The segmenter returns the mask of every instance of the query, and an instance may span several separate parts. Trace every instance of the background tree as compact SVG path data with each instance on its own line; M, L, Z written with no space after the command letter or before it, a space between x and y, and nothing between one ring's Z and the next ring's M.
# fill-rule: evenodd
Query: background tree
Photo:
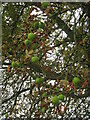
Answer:
M89 45L90 41L89 42L90 31L89 27L90 23L89 8L89 3L44 3L34 2L36 3L30 2L32 3L3 3L2 24L2 58L3 77L2 86L3 84L2 91L2 116L4 115L7 117L11 118L15 117L32 119L30 118L45 118L50 119L55 118L53 119L66 118L81 118L88 119L89 115L89 95L90 89L89 85L90 83L89 79L90 65L89 51L90 49Z

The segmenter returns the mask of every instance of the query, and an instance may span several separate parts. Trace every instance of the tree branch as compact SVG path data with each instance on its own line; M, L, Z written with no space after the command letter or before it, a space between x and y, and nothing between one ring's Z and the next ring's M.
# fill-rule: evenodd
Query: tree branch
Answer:
M58 24L59 28L60 28L64 31L65 31L68 36L70 39L70 41L74 41L73 32L69 27L61 18L56 16L55 14L52 19L55 19Z
M22 8L21 6L21 10L19 11L21 11L17 18L14 22L12 26L11 34L12 36L17 25L18 20L19 20L21 15L22 15L25 8L26 7L27 7L26 3Z

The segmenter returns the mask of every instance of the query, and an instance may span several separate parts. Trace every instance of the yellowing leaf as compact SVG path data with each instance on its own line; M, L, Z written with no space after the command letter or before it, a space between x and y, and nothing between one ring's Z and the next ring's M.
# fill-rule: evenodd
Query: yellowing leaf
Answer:
M34 51L33 50L27 51L29 50L26 50L26 54L25 58L27 58L31 57L31 55Z
M28 50L26 48L26 54L28 54Z
M29 55L33 53L35 51L31 50L29 51Z
M60 84L64 86L65 86L69 85L69 81L65 80L60 80Z

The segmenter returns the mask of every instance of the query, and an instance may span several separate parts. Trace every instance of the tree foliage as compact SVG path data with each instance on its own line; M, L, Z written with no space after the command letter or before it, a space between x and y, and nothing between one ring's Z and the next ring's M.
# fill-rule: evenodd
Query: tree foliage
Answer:
M29 118L27 119L36 118L58 119L61 118L83 118L87 119L89 115L89 103L88 99L90 90L89 85L90 83L89 78L90 66L89 49L90 51L89 43L90 43L89 39L90 33L89 26L90 22L89 9L88 3L44 3L34 2L36 3L30 2L32 3L3 3L2 24L2 59L3 77L2 86L3 84L2 91L2 116L6 114L10 118L16 117L23 118ZM75 81L76 78L79 81Z

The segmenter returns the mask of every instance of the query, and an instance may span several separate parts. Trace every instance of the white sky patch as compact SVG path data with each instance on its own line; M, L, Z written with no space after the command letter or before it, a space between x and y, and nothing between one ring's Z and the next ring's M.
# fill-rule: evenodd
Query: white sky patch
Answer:
M48 84L52 84L54 87L55 80L51 80Z

